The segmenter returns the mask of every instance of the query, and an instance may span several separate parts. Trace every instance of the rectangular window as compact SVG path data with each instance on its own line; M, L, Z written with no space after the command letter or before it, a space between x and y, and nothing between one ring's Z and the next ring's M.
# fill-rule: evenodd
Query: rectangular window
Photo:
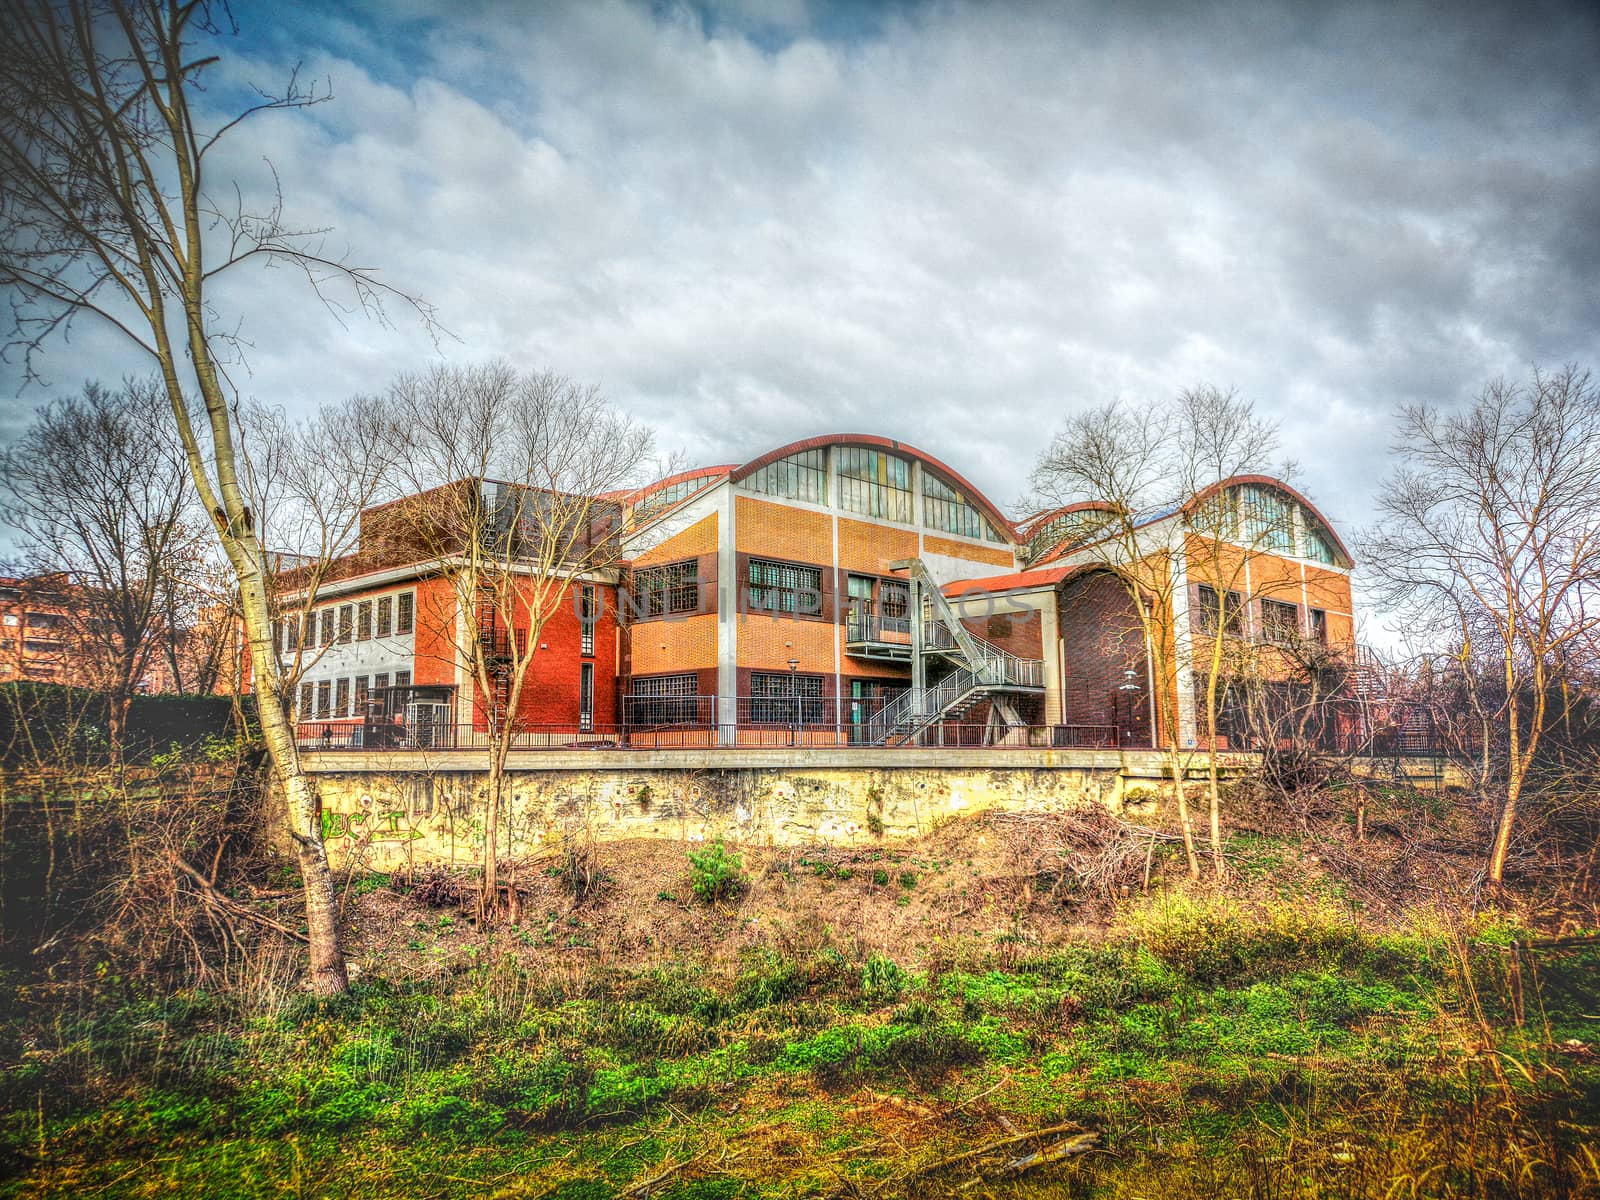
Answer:
M356 628L356 640L361 641L371 640L373 628L372 619L372 601L362 601L357 605Z
M751 674L751 692L748 721L758 724L817 724L823 721L823 677L819 675L800 675L792 673L766 673L756 672Z
M914 520L913 499L910 484L911 465L909 461L875 449L846 446L835 450L839 483L839 504L841 508L873 517L909 524Z
M393 597L386 596L377 600L376 621L376 637L383 638L390 636L392 630L393 612Z
M897 580L882 580L880 584L879 604L881 614L885 621L887 628L893 628L903 632L909 632L909 583Z
M1198 585L1198 627L1202 632L1215 634L1221 628L1228 636L1239 637L1243 635L1243 603L1240 594L1234 591L1227 591L1224 610L1223 593L1208 585Z
M668 614L697 612L699 608L698 560L690 559L679 562L643 568L634 573L634 593L630 601L636 618L656 617Z
M826 504L826 450L814 449L789 456L755 471L738 485L743 489L752 492L819 504Z
M876 580L870 577L850 575L847 580L847 636L851 638L864 638L875 632L874 615L874 591Z
M583 585L580 590L580 630L581 638L580 653L584 656L594 656L594 631L598 615L595 588L591 585Z
M316 612L310 612L305 615L305 629L303 643L305 649L315 649L318 644L318 624Z
M332 686L330 681L324 680L317 683L316 719L327 719L331 713L332 697Z
M388 673L376 673L373 678L373 691L377 693L383 693L389 686L390 678Z
M766 560L751 559L748 564L747 601L749 610L783 613L805 616L816 616L821 614L821 568Z
M350 682L348 678L341 677L336 681L333 716L338 717L347 716L349 712L350 692Z
M1283 644L1291 643L1299 638L1299 611L1297 605L1264 598L1261 603L1262 636L1268 641Z
M1317 609L1309 609L1309 634L1312 640L1324 645L1328 643L1327 613L1323 610Z
M397 610L395 631L397 635L408 635L414 633L414 592L404 592L397 597Z
M355 708L353 715L360 716L367 715L369 697L369 685L367 675L355 676L354 693Z
M329 607L320 611L320 642L323 647L333 646L335 638L334 634L335 614L333 607Z
M397 688L410 688L412 681L412 673L408 670L395 671L394 686Z
M594 706L594 663L583 663L580 667L580 703L579 722L581 731L589 731L593 730Z
M354 626L354 605L346 604L339 607L338 612L338 644L346 644L352 641Z
M311 719L314 712L314 691L312 683L301 683L299 690L299 707L296 719L303 721Z
M701 698L698 694L698 679L694 673L676 674L633 678L630 692L624 699L624 720L631 726L637 727L693 725L702 720Z

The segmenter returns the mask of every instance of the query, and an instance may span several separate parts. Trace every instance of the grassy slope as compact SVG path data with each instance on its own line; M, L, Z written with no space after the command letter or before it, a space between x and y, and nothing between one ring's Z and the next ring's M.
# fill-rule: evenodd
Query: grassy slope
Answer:
M534 867L520 927L491 935L472 929L462 910L429 907L372 879L352 888L362 975L351 996L324 1002L282 991L271 968L235 994L145 997L107 975L92 998L34 985L6 1032L1 1196L609 1196L659 1177L651 1196L936 1195L1277 1196L1600 1195L1600 1164L1594 1156L1600 1069L1590 1049L1600 953L1580 942L1531 957L1511 950L1516 921L1487 915L1454 929L1422 909L1378 908L1381 896L1289 843L1243 837L1232 847L1236 876L1224 894L1156 882L1150 897L1084 896L1056 877L1069 830L1040 817L957 822L900 851L746 853L751 889L740 902L709 907L694 900L681 848L661 843L612 844L599 851L610 882L582 906L567 895L559 859ZM939 1161L1031 1130L1072 1125L1100 1134L1096 1151L1007 1180L994 1176L1030 1142L928 1172ZM1448 862L1428 869L1430 887L1449 887ZM1360 857L1381 867L1384 849L1370 845Z

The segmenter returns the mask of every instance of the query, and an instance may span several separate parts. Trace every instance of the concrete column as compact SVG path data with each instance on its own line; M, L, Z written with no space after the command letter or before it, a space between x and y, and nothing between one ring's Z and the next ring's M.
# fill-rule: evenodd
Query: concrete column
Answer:
M737 576L735 485L731 481L723 483L718 512L717 715L720 744L734 745L737 719L737 644L739 607L742 582Z

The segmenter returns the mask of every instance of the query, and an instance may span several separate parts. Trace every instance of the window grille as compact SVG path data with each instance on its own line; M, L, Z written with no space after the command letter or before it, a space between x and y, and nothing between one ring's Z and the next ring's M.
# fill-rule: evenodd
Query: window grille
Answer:
M690 559L679 562L643 568L634 573L634 593L630 599L635 619L699 611L698 560Z
M675 725L695 724L701 719L701 698L698 694L698 677L692 673L638 677L632 681L631 690L625 701L625 721L634 726Z
M580 653L584 656L592 656L594 652L594 635L597 618L596 595L594 587L590 585L584 585L580 590Z
M1261 601L1262 632L1267 641L1279 643L1287 643L1296 640L1299 635L1299 610L1295 604L1267 599Z
M390 636L393 624L393 597L384 596L377 601L376 626L376 637L383 638Z
M371 640L373 629L372 616L372 601L363 601L358 604L356 622L356 637L358 641Z
M408 635L414 633L414 604L415 598L413 592L404 592L397 597L396 635Z
M840 508L874 517L908 524L914 521L913 498L910 486L910 461L878 450L861 447L840 447L836 451Z
M388 673L376 673L373 678L373 690L380 693L386 690L389 686L390 677Z
M798 453L769 464L754 472L740 483L740 488L752 492L819 504L827 504L827 488L826 451L819 448Z
M821 567L752 559L748 563L747 597L749 610L812 616L821 614Z
M820 724L824 719L823 676L756 672L751 674L751 694L748 719L754 724Z
M1198 625L1202 632L1214 634L1221 629L1229 636L1240 637L1243 633L1243 604L1241 595L1235 591L1227 591L1224 611L1223 593L1208 585L1198 585Z
M880 604L882 616L888 621L907 621L906 628L909 629L909 585L905 582L894 580L883 580L880 584Z
M396 671L394 678L394 686L398 688L410 688L412 681L412 673L408 670Z

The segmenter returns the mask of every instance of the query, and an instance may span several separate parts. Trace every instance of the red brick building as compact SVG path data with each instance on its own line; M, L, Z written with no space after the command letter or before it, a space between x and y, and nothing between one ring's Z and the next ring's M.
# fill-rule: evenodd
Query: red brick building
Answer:
M743 464L685 471L626 496L611 497L616 544L604 567L562 575L513 724L521 745L615 742L636 745L1144 745L1171 735L1194 744L1196 684L1219 637L1247 644L1301 638L1343 645L1353 640L1349 552L1309 501L1278 481L1252 475L1218 485L1213 502L1234 513L1234 526L1206 539L1176 513L1141 523L1146 570L1167 581L1152 637L1140 623L1125 579L1095 534L1104 513L1084 504L1014 522L955 469L917 448L875 435L830 435L780 447ZM394 505L364 515L361 549L320 582L309 614L281 621L278 647L292 670L302 737L310 744L436 744L473 738L505 698L476 686L464 646L530 636L527 629L486 629L484 613L461 604L438 563L395 532ZM305 596L286 590L285 612Z

